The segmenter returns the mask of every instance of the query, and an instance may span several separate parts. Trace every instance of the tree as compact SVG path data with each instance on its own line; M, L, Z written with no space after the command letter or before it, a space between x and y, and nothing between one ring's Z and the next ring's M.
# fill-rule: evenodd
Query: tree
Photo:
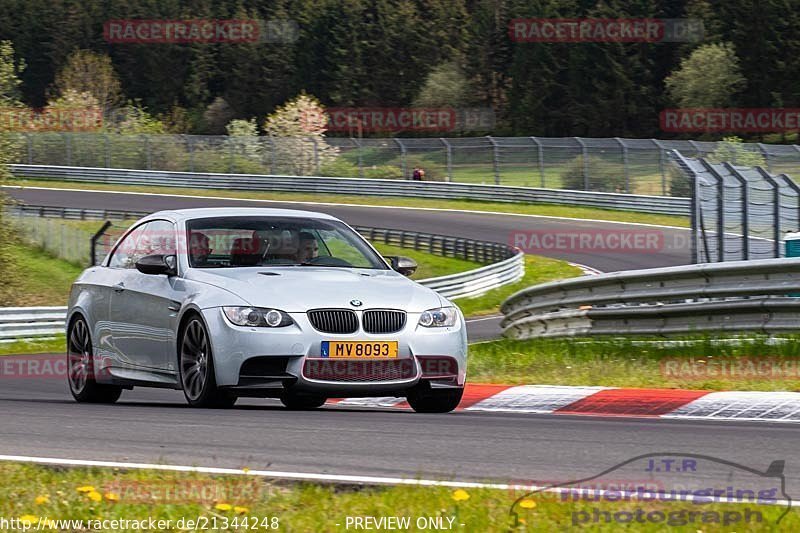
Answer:
M447 62L436 67L430 72L414 102L414 107L463 107L468 105L469 93L469 82L458 64L454 62Z
M59 95L71 90L80 93L89 93L94 97L106 114L118 104L122 97L121 85L109 56L93 52L89 50L78 50L68 57L67 62L56 75L54 85Z
M99 131L102 127L102 111L96 98L90 92L79 92L73 89L67 89L58 98L51 100L43 110L42 119L39 124L41 131L81 131L86 132Z
M0 41L0 106L18 106L18 89L20 85L19 73L24 69L24 63L15 61L13 44L9 41ZM18 282L18 273L10 249L10 245L14 237L12 229L4 219L3 209L0 209L0 278L3 282L0 286L0 305L8 305L12 301L14 290ZM0 185L4 184L11 176L7 165L14 161L19 145L16 139L9 134L7 121L1 121L0 126ZM4 206L6 199L4 194L0 188L0 207Z
M724 107L732 104L732 98L744 85L745 80L740 71L739 62L732 44L728 43L701 45L687 58L681 61L680 68L666 78L665 83L668 93L680 108L707 108Z
M260 162L261 158L261 146L259 142L258 126L255 118L249 120L235 119L228 123L226 129L229 137L228 141L232 148L235 154L242 156L249 160Z
M338 150L325 142L325 133L327 129L327 118L324 108L314 96L301 94L278 108L267 117L263 127L273 144L273 156L277 167L296 175L307 175L318 172L320 167L334 160L338 154Z

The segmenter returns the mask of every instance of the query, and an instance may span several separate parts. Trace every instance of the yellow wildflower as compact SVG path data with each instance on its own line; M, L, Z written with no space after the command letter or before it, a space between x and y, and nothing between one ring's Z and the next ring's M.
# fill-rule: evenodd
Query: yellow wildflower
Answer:
M458 489L453 492L452 497L455 501L465 501L469 499L470 497L468 493L464 490L462 489Z

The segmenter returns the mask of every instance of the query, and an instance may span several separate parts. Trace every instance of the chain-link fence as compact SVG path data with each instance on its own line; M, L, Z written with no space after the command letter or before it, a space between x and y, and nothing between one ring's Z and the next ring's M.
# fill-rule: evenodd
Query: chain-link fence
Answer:
M5 210L4 220L13 227L17 236L25 242L42 249L52 256L60 258L80 266L87 266L91 261L91 237L100 225L94 223L95 229L89 224L52 218L48 218L27 214L13 208Z
M445 181L655 195L688 196L683 180L669 163L667 152L675 148L687 157L704 157L717 151L720 143L676 140L604 138L484 137L440 138L362 138L328 137L323 140L314 138L235 137L223 136L86 134L81 133L14 133L17 148L14 162L22 164L78 166L195 172L243 173L397 179L411 179L415 166L425 170L425 181ZM800 147L794 145L742 144L736 153L751 153L763 158L765 166L771 173L800 173Z
M785 256L782 240L785 233L800 230L800 187L787 174L773 174L758 166L736 166L726 162L713 163L701 158L688 158L678 152L673 152L676 163L688 178L694 190L692 206L693 249L695 262L711 262L777 258Z

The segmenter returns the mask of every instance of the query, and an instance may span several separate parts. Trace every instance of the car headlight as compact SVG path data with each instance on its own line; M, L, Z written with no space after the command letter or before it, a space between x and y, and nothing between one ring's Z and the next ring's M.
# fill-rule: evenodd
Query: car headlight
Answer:
M419 325L425 327L449 327L454 325L457 317L457 311L455 307L444 307L440 308L427 310L422 313L419 320Z
M234 324L240 326L267 327L284 327L293 324L293 321L288 314L280 310L251 307L222 307L223 311L228 320Z

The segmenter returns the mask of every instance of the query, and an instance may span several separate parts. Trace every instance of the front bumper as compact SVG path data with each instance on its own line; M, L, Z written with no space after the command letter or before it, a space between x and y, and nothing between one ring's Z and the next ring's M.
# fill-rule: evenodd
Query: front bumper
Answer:
M463 386L465 382L467 357L466 327L461 315L452 328L424 328L417 325L421 313L408 313L405 327L399 332L388 334L368 334L361 329L351 334L327 334L315 330L304 313L288 313L294 321L293 325L281 328L243 327L232 325L218 307L202 310L210 334L217 386L227 387L249 396L275 396L288 389L330 396L348 396L401 395L422 380L430 380L434 386ZM397 341L399 350L397 360L376 360L368 368L359 362L321 358L321 342L330 340L353 341ZM356 311L361 321L363 311Z

